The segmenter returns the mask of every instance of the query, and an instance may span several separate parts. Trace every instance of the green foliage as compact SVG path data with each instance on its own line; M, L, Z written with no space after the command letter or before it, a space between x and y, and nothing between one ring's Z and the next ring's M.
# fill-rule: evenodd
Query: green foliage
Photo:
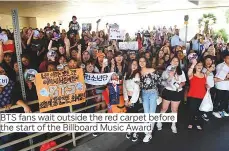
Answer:
M216 18L214 14L208 13L210 14L203 14L202 19L201 17L198 21L200 29L203 25L204 27L204 32L205 34L209 33L209 25L211 25L215 24L217 19Z
M228 42L228 35L225 29L221 29L216 32L215 33L215 38L217 39L219 35L223 35L222 36L225 42Z

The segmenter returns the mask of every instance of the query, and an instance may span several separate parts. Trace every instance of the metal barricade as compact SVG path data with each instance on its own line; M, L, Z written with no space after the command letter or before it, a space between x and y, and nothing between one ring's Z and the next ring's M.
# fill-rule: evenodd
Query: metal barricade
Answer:
M70 135L71 137L63 142L52 148L50 151L64 146L68 145L72 143L73 147L77 146L77 145L76 141L85 137L91 134L92 133L85 133L76 137L76 134L78 133L61 133L53 137L47 139L41 142L34 144L30 144L30 146L22 149L19 151L23 151L32 150L41 146L42 145L51 141L55 141L56 140ZM29 140L39 136L49 134L47 133L32 133L25 137L0 145L0 150L13 145L26 141L30 141ZM78 113L89 109L105 103L103 100L102 102L96 103L92 105L88 106L75 110L72 109L72 106L69 106L70 112L71 113ZM88 97L87 96L86 101L97 98L97 97L103 95L101 94L96 94L98 95ZM12 134L13 134L13 132L11 133L0 133L0 139L5 136ZM36 101L32 101L28 103L29 106L32 105L39 103L37 99ZM108 110L106 109L101 109L103 110L99 110L95 113L104 113ZM102 87L100 86L96 86L98 87L89 88L85 91L89 91L98 88ZM19 108L21 107L17 105L13 105L10 110L13 109ZM5 110L6 109L2 108L1 107L0 112L4 112ZM39 113L39 111L35 111L34 113Z

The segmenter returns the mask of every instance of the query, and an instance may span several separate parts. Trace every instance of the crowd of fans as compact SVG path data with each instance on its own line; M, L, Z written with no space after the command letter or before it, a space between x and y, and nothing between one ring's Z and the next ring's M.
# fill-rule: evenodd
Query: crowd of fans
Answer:
M192 40L188 41L190 47L188 50L179 36L179 30L177 27L166 29L166 27L157 29L154 27L152 31L137 32L135 41L138 41L138 50L120 50L118 43L123 41L128 42L132 40L127 32L124 40L117 40L109 39L109 32L104 30L98 31L83 31L79 36L80 26L75 15L69 25L69 30L60 30L54 21L52 26L48 23L44 29L23 28L21 32L22 58L23 71L30 69L34 69L40 72L47 72L80 68L83 68L85 73L107 73L114 72L118 75L112 77L112 81L118 81L123 84L123 93L126 107L128 112L137 113L139 105L142 102L145 113L155 113L157 105L156 101L160 95L163 101L160 112L165 113L171 103L171 111L177 114L179 105L181 101L187 102L190 110L189 124L187 128L191 129L196 128L201 131L204 127L200 121L202 117L205 121L209 121L210 113L199 112L199 107L207 91L210 91L214 107L213 115L217 118L228 116L229 84L229 73L224 80L213 76L220 72L224 66L229 66L229 42L227 45L221 36L215 41L210 34L196 34ZM37 100L36 88L33 82L29 81L25 81L27 100L22 99L20 88L18 67L15 50L13 33L5 29L1 29L1 34L7 35L7 38L0 41L0 75L7 75L10 80L9 84L5 87L0 87L0 108L4 108L9 109L12 105L17 104L23 107L25 112L32 112L38 110L38 106L28 106L26 102ZM87 97L102 93L106 86L87 92ZM101 96L95 99L88 101L85 105L90 105L103 100ZM128 133L125 137L130 138L134 141L138 140L138 134L134 134ZM189 60L187 56L191 53L197 53L198 59ZM147 142L152 138L152 133L147 133L142 141ZM104 104L88 111L89 112L96 112L94 110L105 109L106 105ZM171 129L173 133L177 133L176 123L172 123ZM207 80L210 75L214 78L213 85L210 85ZM162 123L156 123L158 130L162 130ZM69 112L65 110L59 110L55 112ZM87 88L94 87L91 85L87 85ZM24 112L17 109L17 112Z

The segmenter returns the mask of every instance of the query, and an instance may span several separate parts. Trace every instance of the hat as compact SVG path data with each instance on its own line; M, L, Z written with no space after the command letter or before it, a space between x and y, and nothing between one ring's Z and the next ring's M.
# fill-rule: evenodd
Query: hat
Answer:
M105 54L101 52L100 51L97 55L98 59L100 57L105 57Z

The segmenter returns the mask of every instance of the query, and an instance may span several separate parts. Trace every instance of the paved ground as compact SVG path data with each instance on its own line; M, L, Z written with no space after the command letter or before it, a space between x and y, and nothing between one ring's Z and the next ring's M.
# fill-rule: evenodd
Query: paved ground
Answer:
M105 133L95 138L91 137L87 138L87 141L83 143L71 151L229 151L229 118L219 119L212 118L208 123L205 123L203 131L191 130L193 131L187 130L187 116L186 107L181 107L178 119L179 120L178 125L178 134L172 134L170 127L171 124L167 123L163 125L163 131L154 131L152 141L146 144L141 141L145 134L140 134L140 138L138 142L133 143L125 138L125 134L121 133Z

